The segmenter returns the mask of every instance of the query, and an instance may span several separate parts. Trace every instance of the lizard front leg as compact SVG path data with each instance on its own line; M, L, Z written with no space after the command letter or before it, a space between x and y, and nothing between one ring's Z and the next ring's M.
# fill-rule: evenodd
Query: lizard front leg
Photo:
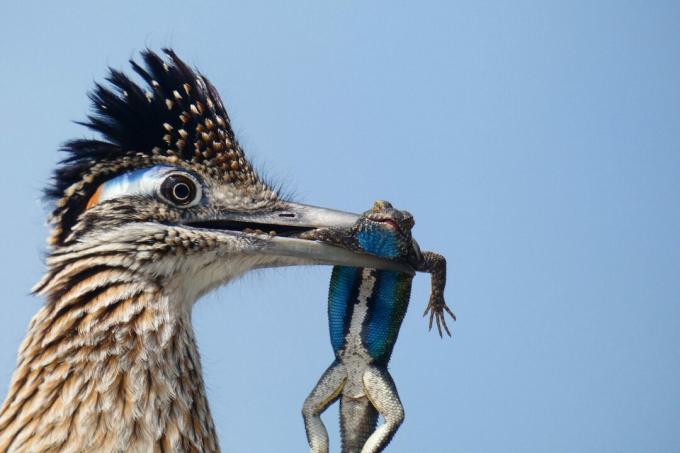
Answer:
M422 257L415 267L416 271L426 272L431 274L431 292L429 302L424 312L423 316L430 314L429 325L430 331L435 320L440 337L442 336L442 326L449 336L452 336L446 322L445 313L448 313L455 322L456 316L447 305L444 298L444 290L446 283L446 259L442 255L432 252L426 251L422 253Z
M315 240L342 246L350 250L361 250L354 235L353 234L351 229L327 228L318 228L313 230L303 232L297 236L300 239L311 240Z
M347 372L345 366L336 360L324 373L313 390L304 402L302 412L307 437L311 453L329 453L329 443L328 434L320 416L340 395L347 379Z

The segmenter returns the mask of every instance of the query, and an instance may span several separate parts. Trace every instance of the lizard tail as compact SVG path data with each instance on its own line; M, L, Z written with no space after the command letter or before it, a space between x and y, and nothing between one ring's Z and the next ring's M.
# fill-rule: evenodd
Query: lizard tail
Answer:
M367 397L355 398L340 397L340 423L341 433L342 453L360 453L367 440L375 430L378 419L378 413Z

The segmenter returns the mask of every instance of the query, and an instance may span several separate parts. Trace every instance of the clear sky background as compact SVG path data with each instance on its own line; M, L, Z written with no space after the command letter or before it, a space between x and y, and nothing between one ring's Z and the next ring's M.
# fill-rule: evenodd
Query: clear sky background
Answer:
M389 452L680 452L680 3L671 1L458 2L310 1L276 2L156 1L3 2L0 32L0 147L3 159L0 282L0 386L4 395L27 324L42 302L27 293L43 272L46 231L40 193L56 163L60 142L90 134L71 120L83 120L89 109L86 92L105 76L107 65L128 70L127 60L145 47L173 46L184 59L200 68L221 91L243 146L261 169L296 193L299 201L360 212L380 197L414 213L420 246L446 254L449 264L447 300L459 317L452 340L428 332L422 315L430 282L424 274L416 278L411 303L390 367L406 409L406 419ZM300 405L332 358L325 317L329 267L259 271L210 295L196 305L194 315L210 402L225 452L297 452L306 450ZM324 415L337 452L337 408Z

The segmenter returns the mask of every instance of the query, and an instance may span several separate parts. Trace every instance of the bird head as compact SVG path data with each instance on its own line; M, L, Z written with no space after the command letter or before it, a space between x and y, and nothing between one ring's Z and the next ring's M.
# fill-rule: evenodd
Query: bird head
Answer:
M205 77L188 66L170 49L164 58L151 51L142 52L142 64L131 62L133 69L143 81L140 85L121 72L111 69L107 86L97 84L91 96L93 111L84 125L100 135L100 139L81 139L68 142L64 147L67 155L56 170L53 183L46 193L56 204L50 218L53 230L49 241L52 247L49 263L64 263L67 257L108 253L127 254L126 266L142 269L156 277L181 277L189 280L196 293L202 293L250 269L301 264L332 264L389 269L412 272L410 268L396 262L317 241L300 239L299 234L319 228L348 228L359 218L354 214L296 203L281 196L256 173L236 139L224 106L216 90Z

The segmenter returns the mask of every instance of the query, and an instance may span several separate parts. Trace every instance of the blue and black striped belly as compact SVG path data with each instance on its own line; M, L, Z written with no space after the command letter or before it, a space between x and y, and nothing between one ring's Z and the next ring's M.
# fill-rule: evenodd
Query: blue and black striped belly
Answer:
M359 319L361 325L359 334L364 348L373 360L388 362L408 305L411 289L412 277L401 273L386 271L369 270L369 274L363 274L364 269L340 266L336 266L333 270L330 287L328 308L330 336L334 352L338 355L346 347L350 329L350 324L356 309L363 319ZM366 276L371 282L364 282ZM359 307L365 301L366 307Z

